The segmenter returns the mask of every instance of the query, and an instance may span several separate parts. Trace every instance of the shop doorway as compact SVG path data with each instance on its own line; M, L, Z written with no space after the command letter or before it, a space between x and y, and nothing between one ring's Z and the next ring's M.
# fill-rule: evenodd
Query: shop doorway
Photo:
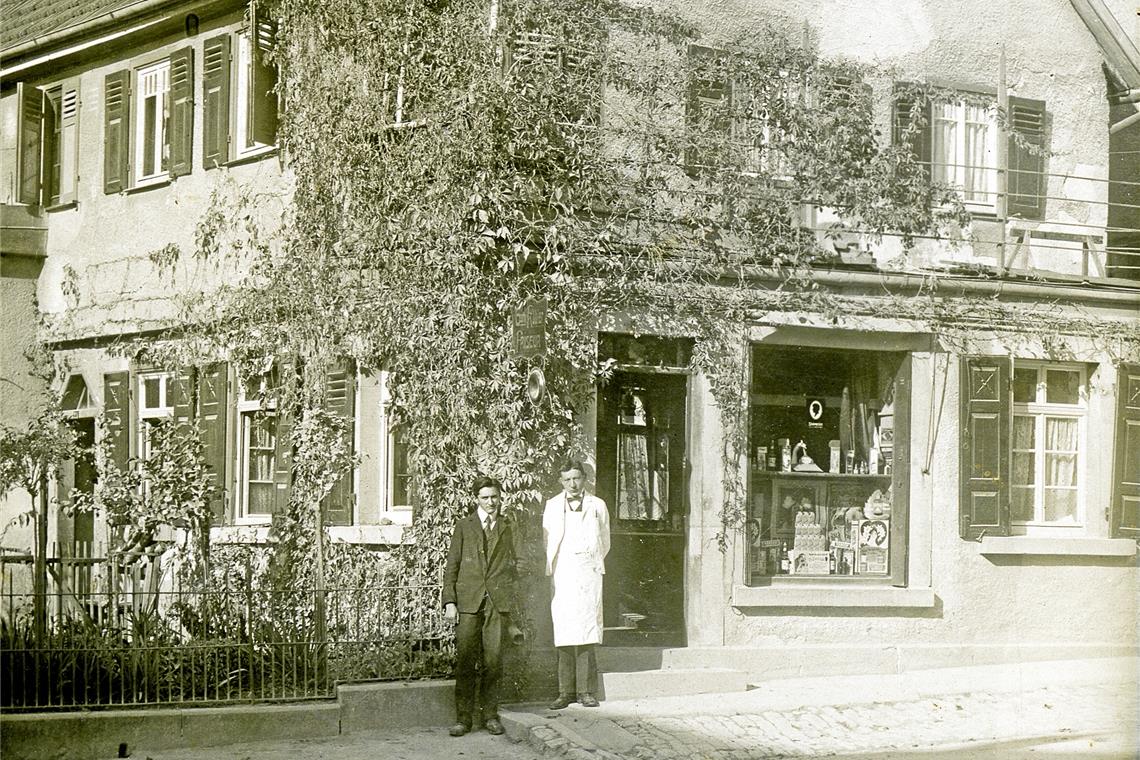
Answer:
M687 375L679 373L617 371L598 397L597 490L609 507L611 519L611 548L607 558L603 598L606 645L683 646L685 642L684 597L685 535L688 514L686 440L686 411Z

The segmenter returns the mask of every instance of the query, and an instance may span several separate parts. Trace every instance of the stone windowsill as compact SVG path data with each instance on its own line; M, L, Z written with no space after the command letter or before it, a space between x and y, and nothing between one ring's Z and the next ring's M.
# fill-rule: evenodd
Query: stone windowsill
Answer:
M789 607L901 608L930 608L935 606L935 596L932 588L901 588L890 586L869 586L835 585L822 583L810 585L752 587L738 585L733 588L732 606L740 608Z
M386 525L332 526L327 528L330 540L343 543L377 545L392 545L412 543L412 535L407 525L390 524ZM270 528L268 524L259 525L236 525L212 527L210 533L211 542L223 544L264 544L268 542Z
M978 553L982 555L1056 555L1102 557L1128 557L1135 556L1137 549L1137 543L1131 539L1091 538L1087 537L1041 537L1019 536L993 536L983 537L978 547Z

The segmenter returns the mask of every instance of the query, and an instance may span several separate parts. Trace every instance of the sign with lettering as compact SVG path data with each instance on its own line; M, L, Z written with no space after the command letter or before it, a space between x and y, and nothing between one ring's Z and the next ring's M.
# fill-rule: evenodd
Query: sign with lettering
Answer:
M822 419L825 411L825 400L822 398L810 398L806 400L806 409L808 420L808 428L823 428L823 423Z
M536 358L544 356L546 351L546 319L547 303L545 299L535 298L527 301L515 309L512 318L512 353L515 358Z

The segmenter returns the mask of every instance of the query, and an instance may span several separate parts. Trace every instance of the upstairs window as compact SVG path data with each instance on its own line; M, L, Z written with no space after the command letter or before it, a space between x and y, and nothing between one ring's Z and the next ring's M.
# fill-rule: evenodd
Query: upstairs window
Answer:
M1043 101L1010 96L1008 112L1002 117L993 96L971 93L940 95L933 99L915 91L912 86L900 83L896 87L893 122L894 143L907 146L924 174L933 181L957 189L968 209L983 213L996 213L998 199L997 170L1006 169L1005 211L1007 216L1028 219L1043 219L1045 196L1044 156L1047 150L1045 123L1046 108ZM998 166L998 140L1006 140L1006 166Z
M193 132L193 49L188 47L177 51L168 58L150 62L135 69L120 70L107 75L104 84L104 193L115 193L134 188L159 184L190 172L190 160Z
M73 78L56 85L38 88L22 83L17 83L17 134L16 179L17 199L20 203L50 207L73 203L77 200L78 172L79 80Z
M597 125L600 119L601 89L601 78L594 51L600 47L600 38L595 43L580 35L568 37L529 27L515 30L505 56L506 72L519 82L534 88L537 96L551 98L556 109L555 122L566 125Z
M204 44L203 85L204 107L204 132L202 161L204 169L211 169L229 162L267 152L275 146L278 121L277 70L272 58L276 49L277 25L256 6L252 6L243 28L236 33L227 33L208 39Z

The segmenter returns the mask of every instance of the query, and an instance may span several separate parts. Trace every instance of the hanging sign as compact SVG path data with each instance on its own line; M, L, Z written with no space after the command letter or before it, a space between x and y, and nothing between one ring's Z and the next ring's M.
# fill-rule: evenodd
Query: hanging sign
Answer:
M806 401L806 410L808 421L808 427L812 429L819 429L823 427L823 417L826 406L824 398L808 398Z
M546 319L547 303L544 298L530 299L515 309L512 318L512 354L515 359L544 357L546 350Z

